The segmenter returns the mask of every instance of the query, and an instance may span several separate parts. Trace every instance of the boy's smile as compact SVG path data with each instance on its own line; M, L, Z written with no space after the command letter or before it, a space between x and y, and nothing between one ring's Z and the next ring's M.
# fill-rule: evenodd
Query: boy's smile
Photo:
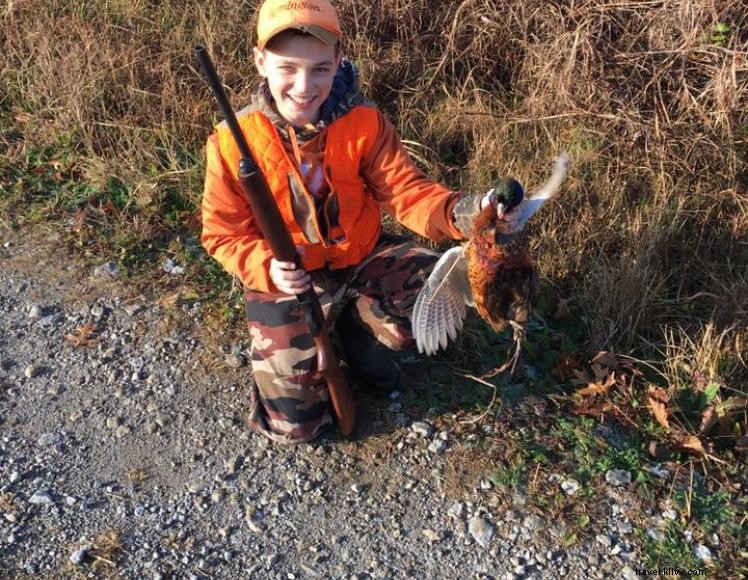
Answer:
M269 87L279 113L292 125L302 127L318 120L320 107L329 94L336 71L340 62L340 56L337 50L314 37L291 32L280 34L273 38L264 50L254 49L255 63L260 74L267 79Z

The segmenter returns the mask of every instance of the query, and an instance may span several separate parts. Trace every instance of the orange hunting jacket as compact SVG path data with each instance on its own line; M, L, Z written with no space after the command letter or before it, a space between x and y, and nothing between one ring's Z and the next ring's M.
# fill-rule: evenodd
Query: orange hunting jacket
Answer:
M372 251L381 232L380 207L417 234L438 242L465 237L452 221L452 209L459 195L426 178L413 164L402 147L393 127L376 108L360 104L321 130L324 134L301 147L302 159L307 147L323 147L323 173L330 191L320 212L316 210L312 197L305 187L297 166L273 123L259 111L246 111L237 115L239 124L248 142L254 158L265 177L295 244L302 247L302 266L308 271L326 267L337 269L357 265ZM247 288L266 292L277 291L269 276L269 265L272 254L256 223L237 178L240 155L228 126L222 122L209 137L206 148L207 162L205 188L202 203L202 245L229 272L239 277Z

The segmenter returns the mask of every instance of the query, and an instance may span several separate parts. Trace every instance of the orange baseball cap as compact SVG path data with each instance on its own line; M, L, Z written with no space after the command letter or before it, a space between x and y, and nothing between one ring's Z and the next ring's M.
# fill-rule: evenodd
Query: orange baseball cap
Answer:
M313 35L328 45L335 46L341 36L341 31L338 15L332 4L326 0L301 0L297 1L283 0L267 0L260 6L257 24L258 41L257 46L261 51L273 36L287 29L296 29Z

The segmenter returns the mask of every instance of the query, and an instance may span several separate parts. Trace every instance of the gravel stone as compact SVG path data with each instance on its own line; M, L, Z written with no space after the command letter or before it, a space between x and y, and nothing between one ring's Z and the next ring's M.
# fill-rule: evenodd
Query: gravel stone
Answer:
M75 565L79 566L83 565L88 555L88 550L89 552L90 547L83 547L76 550L71 554L69 558L70 562Z
M447 442L441 439L434 439L428 447L429 451L436 454L442 454L446 450L448 445Z
M432 438L435 432L435 428L427 422L423 421L416 421L411 424L411 430L420 437L425 438Z
M632 480L632 476L630 472L626 470L620 469L612 469L606 472L605 478L608 483L615 486L620 487L626 486L630 484Z
M33 304L29 310L28 315L27 315L29 319L34 320L41 318L44 314L45 309L43 305Z
M469 519L468 524L468 529L471 536L483 547L488 547L490 544L495 532L494 526L484 518L475 516Z
M93 272L95 277L104 278L115 278L119 275L119 271L118 266L115 262L111 261L103 264L95 268Z
M572 479L567 479L562 482L561 485L562 490L568 495L574 495L580 488L580 484L576 480Z
M27 378L31 379L36 377L43 373L43 366L33 365L29 365L24 369L24 374Z
M714 558L712 551L708 547L703 544L699 544L694 547L694 555L700 560L705 563L711 562Z
M33 494L28 500L28 502L34 505L48 505L54 503L54 499L50 491L46 489L40 489Z
M460 502L455 502L449 507L448 511L448 515L453 519L461 520L465 518L466 512L466 507L464 503Z
M230 368L237 369L245 366L246 362L245 358L240 354L228 354L224 359L225 364Z

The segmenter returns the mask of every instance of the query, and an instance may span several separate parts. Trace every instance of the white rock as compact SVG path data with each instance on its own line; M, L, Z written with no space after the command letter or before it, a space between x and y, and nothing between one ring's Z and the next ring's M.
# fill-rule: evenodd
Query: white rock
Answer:
M30 379L35 377L39 375L43 371L43 367L35 365L30 365L25 368L24 373L25 376Z
M143 310L144 306L141 304L135 303L131 303L133 304L128 304L123 306L123 310L125 311L127 315L132 316L136 315L138 313Z
M625 486L631 483L632 479L631 473L629 471L621 469L610 469L606 474L605 478L608 483L615 486L620 487Z
M434 434L435 430L428 422L422 421L416 421L411 424L411 430L419 436L423 438L431 438Z
M612 543L611 539L608 535L604 534L598 534L596 537L597 542L603 546L607 548L611 547Z
M94 271L94 276L99 277L117 277L119 273L118 268L116 262L107 262L97 267Z
M468 521L469 532L478 543L479 544L484 547L488 547L493 537L495 530L494 526L484 518L475 516Z
M580 488L580 484L576 480L572 479L568 479L561 483L561 487L567 495L574 495Z
M171 258L167 258L162 264L162 269L166 272L173 275L180 275L184 273L184 267L176 264Z
M648 472L662 479L666 479L670 476L670 472L660 464L654 464L646 468Z
M54 503L53 498L49 490L45 489L41 489L36 492L29 498L28 502L35 505L48 505Z
M441 439L436 439L428 446L428 450L436 454L442 454L447 448L447 442Z
M464 503L460 502L455 502L448 510L448 514L451 518L456 519L461 519L465 517L466 509Z
M43 306L36 304L29 309L28 316L29 319L38 319L43 316L44 308Z
M665 537L663 533L658 530L649 528L651 529L646 529L646 535L650 538L657 542L661 542L664 541Z
M703 562L707 563L713 561L714 557L711 550L706 546L702 544L698 544L694 549L694 553L697 558Z
M70 555L69 560L75 565L79 566L83 564L85 560L88 553L89 547L83 547L76 550Z

